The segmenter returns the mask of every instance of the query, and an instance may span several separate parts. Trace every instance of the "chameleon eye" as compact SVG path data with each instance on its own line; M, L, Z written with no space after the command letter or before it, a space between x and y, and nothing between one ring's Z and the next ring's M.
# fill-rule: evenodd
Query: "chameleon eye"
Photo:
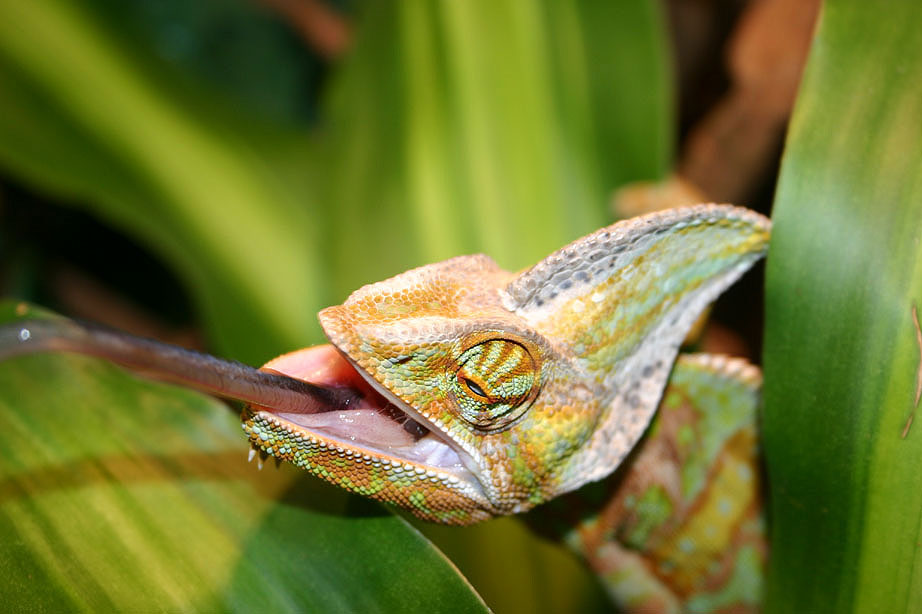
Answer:
M475 395L486 398L487 396L486 392L475 382L471 378L461 378L466 387Z
M507 425L523 413L529 405L526 401L533 399L537 373L536 364L531 354L523 344L507 339L490 339L476 344L464 351L458 360L458 368L454 395L463 418L475 426L491 430Z

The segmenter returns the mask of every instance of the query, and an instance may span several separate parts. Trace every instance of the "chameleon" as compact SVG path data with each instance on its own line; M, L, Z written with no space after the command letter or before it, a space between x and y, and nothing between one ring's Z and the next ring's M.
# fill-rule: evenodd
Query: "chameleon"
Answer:
M287 461L346 490L398 506L427 521L464 526L496 516L525 513L529 526L568 545L596 572L619 610L630 612L757 612L767 549L760 494L756 421L761 380L758 369L740 359L704 354L678 354L686 333L713 300L767 252L770 220L752 211L727 205L695 205L624 220L570 243L523 272L507 272L485 255L459 256L356 289L342 304L321 310L318 317L330 344L294 351L267 363L260 370L68 320L22 323L0 327L0 358L29 351L56 350L95 354L152 375L246 402L240 420L251 447L250 459Z

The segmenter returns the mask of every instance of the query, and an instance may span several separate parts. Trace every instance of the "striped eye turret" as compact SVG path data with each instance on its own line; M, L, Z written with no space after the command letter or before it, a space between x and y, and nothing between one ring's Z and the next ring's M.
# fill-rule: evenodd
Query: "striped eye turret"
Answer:
M502 338L495 338L479 342L465 350L458 359L458 369L452 385L463 419L484 430L494 430L510 424L528 408L537 391L538 371L536 363L530 352L522 343Z

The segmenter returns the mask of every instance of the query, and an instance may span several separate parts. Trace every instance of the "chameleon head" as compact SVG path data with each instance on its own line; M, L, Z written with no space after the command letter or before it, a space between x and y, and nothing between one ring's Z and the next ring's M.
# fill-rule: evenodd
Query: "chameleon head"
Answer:
M422 518L452 524L466 524L496 515L519 512L612 472L642 435L654 412L682 337L704 307L765 252L769 232L766 218L742 209L711 205L668 211L616 224L576 241L519 275L505 272L486 256L465 256L413 270L355 291L344 304L323 310L318 317L335 349L311 348L282 357L266 366L320 384L348 385L363 391L363 402L348 410L314 414L281 414L257 407L245 409L244 427L255 447L290 461L343 488L402 506Z

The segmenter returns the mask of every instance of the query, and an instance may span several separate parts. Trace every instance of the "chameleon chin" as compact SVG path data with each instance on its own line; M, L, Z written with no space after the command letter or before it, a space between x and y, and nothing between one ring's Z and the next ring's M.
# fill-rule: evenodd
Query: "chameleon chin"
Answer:
M255 457L283 459L347 490L400 506L425 520L458 525L526 511L547 501L527 518L577 551L597 574L621 610L651 612L757 611L766 552L755 433L760 383L759 370L737 359L707 355L678 355L681 342L702 311L767 251L771 223L759 214L732 206L701 205L656 213L616 223L565 246L524 272L506 272L485 255L463 256L421 267L356 290L343 304L322 310L318 318L331 344L288 353L258 370L67 320L11 325L0 330L0 357L28 351L59 350L96 354L150 374L246 402L241 421Z

